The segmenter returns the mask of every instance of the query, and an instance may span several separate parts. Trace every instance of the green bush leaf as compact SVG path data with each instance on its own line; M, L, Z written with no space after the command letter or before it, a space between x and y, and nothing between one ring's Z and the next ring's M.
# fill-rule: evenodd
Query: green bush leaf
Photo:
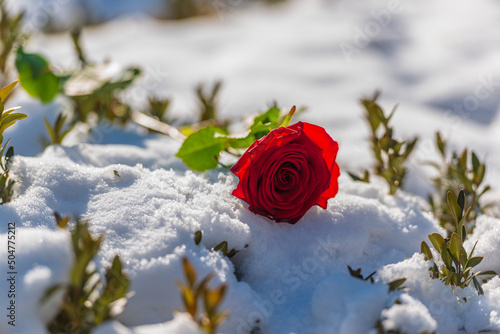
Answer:
M125 297L130 285L130 281L122 269L122 264L117 254L113 259L112 266L107 271L105 275L106 279L106 284L101 294L94 304L94 310L95 314L94 321L97 325L111 318L111 313L112 303L120 299Z
M17 50L16 57L16 67L19 73L19 77L22 87L32 96L39 99L44 103L51 102L57 95L60 89L60 79L50 70L48 60L37 54L29 54L24 52L24 51L21 45Z
M478 241L476 241L470 253L469 254L468 261L471 257L472 259L472 256L475 250L476 244L477 246Z
M222 242L218 244L218 245L214 247L214 251L221 251L224 256L227 256L228 254L228 245L227 241L222 241Z
M463 190L460 190L457 200L457 203L461 209L461 213L462 213L465 207L465 195ZM462 218L458 219L459 221ZM456 217L458 218L458 216Z
M6 129L15 124L19 120L27 118L27 115L20 113L4 113L4 114L0 119L0 133L3 133Z
M457 202L457 199L454 194L450 191L448 191L447 194L447 202L451 213L455 222L455 225L458 226L458 222L461 220L462 216L462 210Z
M460 259L460 247L462 247L462 244L460 236L456 233L455 232L451 234L450 250L452 254L456 259Z
M473 278L473 283L479 295L484 295L484 292L482 288L480 283L477 280L475 276Z
M18 79L10 84L0 89L0 102L4 103L7 97L11 92L17 84L19 81Z
M483 259L483 257L481 256L479 257L473 257L471 258L467 261L466 268L470 267L472 268L478 265Z
M481 184L484 178L486 168L485 164L480 164L477 169L475 175L474 179L474 183L477 185Z
M465 266L467 262L467 255L466 251L463 246L460 246L459 253L459 259L462 267L466 267Z
M429 247L425 241L422 241L421 246L421 253L425 255L425 261L434 259L431 251Z
M446 142L442 139L441 134L438 132L436 132L436 144L437 146L439 151L444 158L445 156L446 146Z
M224 136L220 137L216 137L215 134L220 131L211 125L190 135L184 142L176 155L179 158L191 169L202 172L211 169L216 168L218 163L218 158L220 154L228 145L228 138Z
M430 235L427 236L433 245L436 250L440 253L443 245L445 241L443 237L439 234L438 233L434 233Z
M389 285L389 291L394 291L398 289L406 280L406 278L401 278L388 283Z
M359 177L354 174L350 172L347 172L350 177L355 181L366 182L364 183L369 183L370 181L369 171L367 170L365 170L363 176L364 177Z
M446 246L448 245L443 245L441 253L442 259L446 267L450 270L451 270L452 266L452 257L449 248Z
M482 275L496 275L498 274L494 271L490 270L488 271L480 272L476 274L477 276Z
M472 160L473 171L475 174L480 164L479 159L478 159L476 154L474 153L476 152L472 152L471 154L472 158Z
M198 231L196 231L195 234L194 240L196 245L199 245L201 243L202 239L202 231L200 230Z

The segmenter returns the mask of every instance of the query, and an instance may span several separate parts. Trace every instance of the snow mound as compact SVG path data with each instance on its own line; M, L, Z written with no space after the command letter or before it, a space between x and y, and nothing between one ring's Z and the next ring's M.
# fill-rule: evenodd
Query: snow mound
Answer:
M38 308L38 300L48 286L57 282L64 282L70 263L68 232L56 230L52 212L77 215L90 221L92 233L106 235L96 263L99 268L107 266L114 255L119 254L132 281L133 295L118 320L100 328L100 333L141 333L155 324L167 323L172 333L186 333L190 325L172 313L182 308L180 294L174 282L183 279L181 260L185 255L192 261L201 278L211 272L216 274L214 284L225 282L230 289L222 306L232 313L221 329L225 333L249 333L253 330L276 333L326 333L333 330L340 333L359 333L371 331L379 319L390 328L400 327L410 334L424 329L454 332L465 326L481 328L496 326L493 300L500 290L496 280L485 285L486 296L477 297L471 287L466 304L449 287L429 277L427 263L416 253L428 234L441 231L420 198L402 192L395 196L388 196L386 186L380 179L371 184L357 183L341 175L339 194L330 201L327 211L314 206L297 225L278 224L248 211L246 204L230 194L238 181L229 171L221 169L201 174L186 171L174 162L148 168L143 166L152 158L148 154L136 157L135 165L125 159L135 147L124 145L81 145L73 147L51 147L38 157L16 157L13 171L20 183L18 196L10 203L0 207L0 216L19 225L19 280L22 284L19 305L23 305L23 316L34 321L22 320L39 331L52 314L54 307ZM487 237L481 230L490 228L497 220L485 218L479 222L475 232L482 236L477 251L493 261L500 252L496 237ZM362 268L365 275L378 269L378 283L371 284L349 276L347 266ZM405 291L400 297L388 293L386 282L402 277L407 278ZM231 260L211 249L223 240L238 252ZM491 312L481 321L461 317L465 309L478 314L486 308ZM198 229L204 231L201 245L194 244L193 236ZM399 316L415 312L411 321ZM402 304L393 304L396 297Z

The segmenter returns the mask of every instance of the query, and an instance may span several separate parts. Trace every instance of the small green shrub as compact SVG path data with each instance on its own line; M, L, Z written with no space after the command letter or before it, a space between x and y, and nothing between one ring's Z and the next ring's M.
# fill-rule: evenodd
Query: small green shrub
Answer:
M383 177L389 186L389 193L394 195L398 188L402 187L407 170L406 164L417 142L418 138L407 141L397 141L393 136L393 128L388 124L395 112L396 108L394 108L390 115L386 116L385 112L376 101L379 96L378 91L373 98L365 98L361 99L361 103L365 111L365 117L371 129L371 148L376 162L374 167L372 173ZM349 174L353 180L358 181L369 182L369 171L365 169L363 177L356 176L353 172Z
M47 289L39 303L44 303L57 291L64 291L64 297L58 315L46 326L50 333L66 333L70 330L79 330L79 333L86 334L91 333L93 328L112 318L119 313L126 302L127 293L130 286L130 281L122 268L122 264L118 256L114 257L112 264L106 271L103 280L91 263L97 254L104 239L103 236L92 237L89 232L88 223L77 219L71 232L71 238L74 260L69 272L69 282L65 284L56 284ZM70 215L63 217L55 212L55 217L58 227L62 229L67 229L71 219Z
M447 144L438 131L436 134L436 145L443 161L439 164L429 162L439 173L432 181L436 190L434 195L429 196L429 200L431 208L435 215L440 221L440 225L448 231L448 237L454 232L457 232L452 218L451 213L448 209L448 192L457 193L462 190L465 196L465 200L470 204L471 208L465 216L464 225L468 231L472 231L477 216L485 212L491 204L484 204L481 197L492 188L488 185L484 185L483 182L486 171L486 166L484 161L480 161L477 155L474 151L469 152L465 148L460 154L454 150L449 158L447 154Z
M453 232L449 238L443 238L440 234L436 233L430 234L428 237L433 246L439 254L444 265L440 268L434 263L430 269L431 277L441 279L444 283L453 287L457 286L463 289L473 283L478 293L483 295L483 290L479 282L476 277L479 275L497 275L494 271L477 272L473 273L472 269L480 263L483 259L481 256L477 257L472 256L476 246L475 244L469 255L462 245L466 238L467 232L464 224L471 207L466 208L465 192L461 190L457 198L452 192L448 192L447 197L448 208L457 232ZM426 260L434 260L431 250L425 241L421 242L421 253L425 255Z
M182 263L183 270L187 284L180 282L176 282L181 292L181 296L184 309L200 327L205 334L216 334L218 328L225 320L229 314L228 310L222 311L218 310L223 299L227 288L226 283L214 288L209 287L214 275L212 273L207 276L198 283L197 273L195 268L187 258L183 258ZM199 309L200 304L203 308L200 313Z
M21 107L16 107L5 110L4 105L9 95L17 84L18 80L0 89L0 205L11 201L13 194L13 188L15 181L10 176L10 168L14 154L14 150L13 145L9 147L10 139L3 146L3 141L4 139L3 134L6 129L13 125L18 121L27 117L27 115L15 112Z
M44 124L47 132L49 136L49 140L43 137L42 142L45 146L52 145L61 144L64 139L68 133L72 130L73 126L69 126L64 129L64 127L66 124L67 115L63 115L63 113L59 113L54 125L52 126L46 117L44 117Z

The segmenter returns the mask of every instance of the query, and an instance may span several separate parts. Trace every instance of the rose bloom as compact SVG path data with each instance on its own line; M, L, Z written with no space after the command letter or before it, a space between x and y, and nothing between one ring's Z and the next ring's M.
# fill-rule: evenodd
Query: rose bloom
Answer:
M336 158L338 150L338 143L331 138L322 127L303 122L299 122L292 125L275 129L266 136L254 142L230 170L239 178L239 184L232 194L248 203L250 212L265 216L278 222L286 222L294 225L314 204L326 209L328 199L334 197L338 191L338 178L340 173Z

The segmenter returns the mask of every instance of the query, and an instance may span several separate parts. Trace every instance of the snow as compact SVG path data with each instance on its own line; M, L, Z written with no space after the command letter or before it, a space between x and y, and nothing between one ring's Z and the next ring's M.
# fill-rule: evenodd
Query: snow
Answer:
M8 103L22 106L29 117L7 131L5 138L11 138L17 153L12 173L18 181L15 200L0 207L0 221L17 223L18 320L15 328L7 325L5 316L0 322L0 333L43 333L43 326L54 314L60 293L43 306L37 303L47 287L66 281L71 259L69 233L56 229L53 212L77 215L91 221L91 232L106 235L95 265L102 270L119 253L131 280L134 294L118 318L99 327L95 333L200 333L197 327L185 314L173 312L183 308L175 281L182 280L181 259L187 255L201 276L215 272L214 284L227 283L228 291L222 307L232 312L220 330L225 333L374 333L377 320L386 328L411 333L474 333L487 330L500 332L500 278L496 277L483 284L485 295L479 297L473 287L454 290L429 276L429 265L418 252L428 233L442 232L423 198L432 189L427 180L432 171L422 162L438 158L432 141L434 131L441 130L454 148L470 147L488 162L486 181L495 188L487 199L499 202L500 142L498 42L499 4L492 0L458 4L449 0L410 2L295 1L273 8L251 7L240 11L233 7L217 16L178 22L160 22L135 14L84 30L83 43L95 60L109 58L121 65L138 64L146 69L144 79L125 96L140 109L148 93L172 97L172 115L182 119L194 118L196 107L192 89L197 83L223 79L225 85L220 98L222 116L240 121L276 99L282 106L307 105L310 109L297 118L323 126L340 145L338 160L341 170L338 195L329 201L327 211L314 206L297 225L278 224L249 212L245 203L230 195L238 180L223 168L201 174L189 171L175 155L180 144L164 136L148 135L133 125L122 131L103 123L81 142L81 129L73 132L63 144L42 150L36 139L43 133L43 116L53 120L64 105L63 100L43 107L20 92ZM394 121L396 137L420 136L404 191L389 197L384 181L375 178L371 184L351 182L345 171L361 171L372 162L358 97L374 94L374 89L382 89L382 105L388 109L400 102ZM478 270L500 270L500 219L482 215L464 247L469 251L478 240L475 255L485 257ZM26 50L44 52L60 69L74 66L75 60L68 36L57 35L34 35ZM374 285L349 276L347 265L362 269L363 276L377 270ZM238 252L231 260L210 249L224 240ZM405 277L404 290L388 293L387 282ZM0 259L7 259L7 228L2 229ZM341 46L345 42L359 50L347 58ZM203 230L203 241L197 246L192 239L196 230ZM0 280L0 291L8 291L8 281ZM1 261L0 270L7 273L6 261Z
M406 333L436 332L437 328L437 322L432 317L429 311L420 301L413 298L409 294L404 294L400 296L399 303L395 304L387 310L382 311L383 325L386 330L399 330Z

